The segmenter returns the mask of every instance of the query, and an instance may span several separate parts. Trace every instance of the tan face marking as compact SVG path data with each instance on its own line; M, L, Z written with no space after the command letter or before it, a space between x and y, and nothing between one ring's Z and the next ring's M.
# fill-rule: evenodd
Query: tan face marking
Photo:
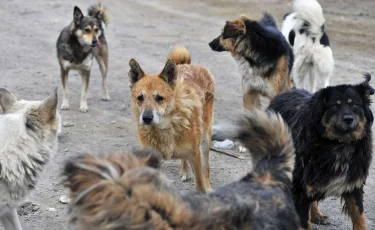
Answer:
M339 101L338 99L337 104L340 105L341 103L340 99Z
M351 103L352 101L352 99L348 99L348 103Z

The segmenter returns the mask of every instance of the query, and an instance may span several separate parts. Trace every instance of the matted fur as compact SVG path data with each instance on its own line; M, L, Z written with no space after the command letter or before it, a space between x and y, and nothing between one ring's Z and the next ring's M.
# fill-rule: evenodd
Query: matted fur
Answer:
M163 174L155 169L156 161L161 158L158 153L150 150L142 150L132 153L118 153L98 157L88 154L72 159L66 164L64 172L65 186L71 190L70 219L75 229L85 230L150 229L160 230L169 229L250 229L254 230L283 229L298 229L299 224L290 193L291 179L291 172L294 166L294 151L293 142L287 126L279 115L254 111L228 130L228 135L239 140L252 152L254 161L254 171L238 181L216 189L213 193L207 194L194 192L185 194L181 193Z
M345 85L331 86L320 90L313 95L305 90L292 90L278 96L271 102L269 108L280 113L291 128L296 150L296 164L293 174L293 192L296 208L301 220L302 228L307 229L311 228L309 221L309 212L310 206L314 201L318 201L330 196L340 196L345 202L344 210L352 218L353 226L363 226L355 229L364 229L365 223L363 208L363 187L369 172L372 156L372 134L371 127L374 119L370 106L370 97L375 91L369 84L371 78L370 74L365 74L365 81L357 85ZM313 209L315 218L325 218L315 205Z
M4 88L0 88L0 104L4 114L0 114L0 209L0 220L6 230L22 230L16 210L22 203L26 197L35 187L40 174L50 159L57 151L57 136L60 124L56 109L57 105L57 90L43 101L32 101L20 100L14 95Z
M178 47L173 49L169 56L174 59L169 59L164 68L160 74L145 74L138 63L133 58L129 63L131 68L128 72L132 97L132 106L133 112L138 124L138 134L141 145L155 148L160 151L165 159L177 158L183 160L181 170L181 180L187 180L188 162L193 169L197 189L203 191L211 189L209 178L209 149L211 141L211 132L214 95L214 79L210 72L204 67L200 65L186 64L191 61L190 55L186 49L182 47ZM180 63L178 66L175 62Z

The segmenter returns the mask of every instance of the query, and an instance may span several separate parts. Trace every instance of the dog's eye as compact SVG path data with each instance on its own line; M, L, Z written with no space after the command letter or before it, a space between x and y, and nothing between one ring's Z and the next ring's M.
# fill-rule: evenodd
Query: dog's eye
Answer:
M98 33L99 31L99 29L95 29L95 33Z
M143 95L139 95L137 98L138 101L142 102L144 100L144 96Z
M162 96L158 95L157 96L156 94L155 99L157 102L162 102L164 99Z
M86 33L90 33L91 31L91 30L87 28L84 30Z

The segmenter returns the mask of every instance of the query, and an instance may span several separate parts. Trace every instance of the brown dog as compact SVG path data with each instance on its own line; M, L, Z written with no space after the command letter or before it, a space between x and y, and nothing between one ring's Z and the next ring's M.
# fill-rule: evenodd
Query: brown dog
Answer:
M155 148L160 151L165 159L169 159L173 158L182 159L181 170L181 180L187 180L188 162L193 170L195 178L195 185L198 191L204 191L211 190L211 186L209 176L209 150L211 142L211 131L213 111L214 93L214 78L207 69L200 65L193 65L189 64L191 60L189 52L183 47L175 47L170 54L167 62L164 68L160 74L146 74L135 60L131 59L129 63L130 67L129 74L130 85L132 97L132 106L134 115L138 123L138 132L141 145Z

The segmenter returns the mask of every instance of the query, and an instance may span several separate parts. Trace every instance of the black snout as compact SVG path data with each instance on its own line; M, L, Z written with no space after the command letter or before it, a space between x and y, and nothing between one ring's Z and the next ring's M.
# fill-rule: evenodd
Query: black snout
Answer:
M350 125L348 124L352 124L352 123L354 119L355 118L351 115L345 115L343 116L343 120L346 124Z
M142 119L145 124L150 124L153 120L153 113L151 112L144 112L142 116Z
M96 40L98 39L93 39L92 42L92 46L96 46L98 41Z
M220 44L220 35L219 37L213 40L209 43L210 48L214 51L220 52L225 51L226 51L224 47Z

